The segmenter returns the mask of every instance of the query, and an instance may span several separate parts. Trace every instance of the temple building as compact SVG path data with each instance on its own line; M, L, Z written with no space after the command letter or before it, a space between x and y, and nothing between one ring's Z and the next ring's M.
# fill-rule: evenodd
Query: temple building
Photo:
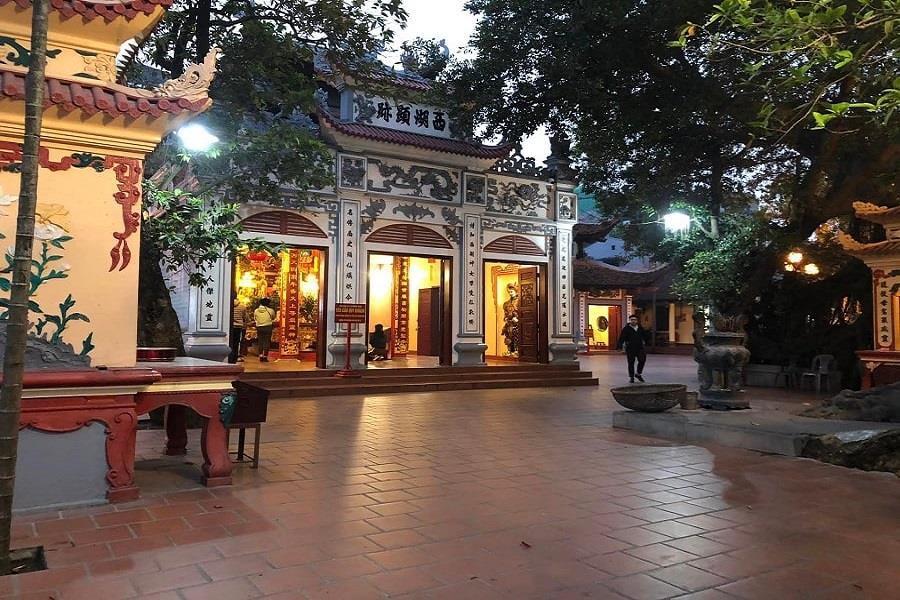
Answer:
M862 244L841 231L838 238L845 251L865 262L872 270L873 298L873 328L874 350L857 352L863 367L863 389L900 381L900 206L890 208L862 202L855 202L853 206L857 218L884 226L886 237L884 241Z
M576 317L585 353L605 352L616 348L619 334L631 314L636 314L642 327L651 333L649 350L659 352L690 353L693 347L693 308L678 301L670 289L677 270L673 265L658 266L649 270L626 269L588 258L578 258L573 261L574 284L576 299ZM576 225L576 237L581 226Z
M248 251L235 262L220 261L208 287L184 290L175 301L183 325L186 349L190 355L221 360L228 354L230 328L235 312L255 308L264 297L278 310L269 357L295 361L297 368L342 367L347 347L345 326L335 322L335 304L365 304L366 324L352 326L351 366L365 367L369 342L377 324L386 333L391 366L479 365L488 362L574 362L571 262L572 228L577 219L577 204L563 143L544 169L518 154L511 157L513 146L475 143L459 135L447 110L415 101L431 83L413 74L390 72L386 78L397 97L372 94L361 82L348 82L320 68L324 89L320 95L315 128L334 153L335 187L310 193L297 210L250 202L241 205L245 236L282 244L279 255ZM255 327L248 325L240 353L255 362Z

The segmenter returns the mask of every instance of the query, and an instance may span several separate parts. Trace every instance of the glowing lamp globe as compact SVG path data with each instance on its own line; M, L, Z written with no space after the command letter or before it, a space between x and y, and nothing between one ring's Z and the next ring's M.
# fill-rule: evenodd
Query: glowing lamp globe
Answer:
M213 134L205 127L199 124L190 124L178 129L177 134L182 144L187 151L198 152L203 152L207 151L219 142L219 138Z
M679 212L673 212L665 215L662 217L664 228L667 232L674 233L684 233L689 231L691 219L689 215Z
M803 266L803 272L807 275L814 276L820 274L820 269L815 263L810 263Z
M802 262L804 257L802 253L798 251L793 251L788 254L787 259L790 263L795 264Z

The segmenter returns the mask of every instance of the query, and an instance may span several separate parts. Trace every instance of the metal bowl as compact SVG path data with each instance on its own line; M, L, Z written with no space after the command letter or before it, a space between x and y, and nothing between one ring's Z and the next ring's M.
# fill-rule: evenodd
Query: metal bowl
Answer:
M617 403L628 409L640 412L663 412L678 405L686 399L687 386L680 384L641 384L614 388L610 390Z

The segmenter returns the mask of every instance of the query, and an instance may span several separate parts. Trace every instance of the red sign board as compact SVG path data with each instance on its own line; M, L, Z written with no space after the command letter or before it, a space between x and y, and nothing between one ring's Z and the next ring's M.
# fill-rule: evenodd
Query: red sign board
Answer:
M361 324L366 322L366 304L355 304L339 303L335 305L335 323L342 323Z

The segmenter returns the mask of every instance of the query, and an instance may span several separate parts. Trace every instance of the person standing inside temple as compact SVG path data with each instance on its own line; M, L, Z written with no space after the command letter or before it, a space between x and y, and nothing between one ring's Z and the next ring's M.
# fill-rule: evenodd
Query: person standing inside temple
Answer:
M230 353L228 362L233 364L241 360L241 347L245 338L246 328L253 318L253 314L248 309L240 300L239 298L235 298L233 306L230 342Z
M619 336L617 344L617 350L621 350L623 345L626 353L630 383L634 383L636 377L640 382L644 382L642 375L646 360L646 356L645 343L649 336L649 332L640 326L637 315L630 315L628 324L623 329ZM635 361L637 361L637 369L635 372Z
M253 314L257 332L258 353L260 362L268 362L268 355L270 347L274 324L277 313L271 306L271 301L267 298L262 298Z

